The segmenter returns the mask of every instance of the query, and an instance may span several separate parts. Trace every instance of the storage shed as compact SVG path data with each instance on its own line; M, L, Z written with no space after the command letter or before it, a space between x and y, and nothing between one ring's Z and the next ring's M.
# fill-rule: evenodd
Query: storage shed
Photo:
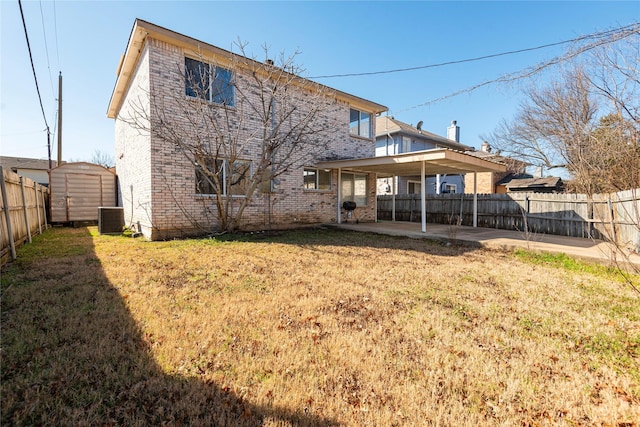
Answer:
M117 206L116 174L102 166L96 164L80 162L66 163L50 170L49 174L50 178L51 222L69 222L98 221L99 215L99 207L113 207Z

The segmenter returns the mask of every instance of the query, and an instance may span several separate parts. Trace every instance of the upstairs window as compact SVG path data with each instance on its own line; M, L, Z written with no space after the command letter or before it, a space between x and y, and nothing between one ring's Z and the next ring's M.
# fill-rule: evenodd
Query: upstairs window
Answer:
M204 63L200 61L189 58L185 58L185 94L188 96L201 98L214 103L234 107L234 88L232 80L233 76L231 71L223 68Z
M203 195L218 195L245 196L249 183L251 168L251 161L237 160L233 162L223 159L208 158L203 165L198 164L195 171L196 181L196 194ZM218 184L223 188L218 191ZM229 188L229 194L226 193Z
M371 114L367 113L354 109L350 109L350 134L366 138L371 138Z
M304 190L331 190L331 172L330 170L311 168L305 168L303 173L304 181Z

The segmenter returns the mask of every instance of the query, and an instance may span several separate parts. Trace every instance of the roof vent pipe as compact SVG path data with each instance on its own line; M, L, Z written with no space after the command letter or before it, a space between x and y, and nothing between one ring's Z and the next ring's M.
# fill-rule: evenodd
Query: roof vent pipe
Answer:
M450 123L452 124L447 129L447 138L450 140L457 141L455 142L460 142L460 129L458 125L457 127L457 122L458 121L454 120Z

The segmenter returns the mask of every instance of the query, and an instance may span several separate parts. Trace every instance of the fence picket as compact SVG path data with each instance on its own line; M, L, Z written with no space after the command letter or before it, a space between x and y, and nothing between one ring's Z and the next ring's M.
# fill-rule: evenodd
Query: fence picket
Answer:
M16 259L16 248L25 241L30 242L33 234L40 233L47 227L46 204L48 197L48 189L27 178L19 176L8 170L4 170L0 165L0 173L3 177L0 181L1 197L0 209L2 213L0 217L0 257L2 266L11 259ZM27 190L33 188L33 192Z
M592 197L582 194L554 194L532 193L478 194L478 226L519 231L524 231L526 227L529 232L608 240L614 240L619 244L634 247L640 247L640 188L611 194L597 194ZM461 225L473 225L473 194L443 194L439 195L427 194L426 199L427 221L432 223L455 224L461 215ZM420 218L421 210L420 195L396 195L396 220ZM392 196L382 195L378 197L378 220L391 220ZM409 205L412 207L410 216L404 207Z

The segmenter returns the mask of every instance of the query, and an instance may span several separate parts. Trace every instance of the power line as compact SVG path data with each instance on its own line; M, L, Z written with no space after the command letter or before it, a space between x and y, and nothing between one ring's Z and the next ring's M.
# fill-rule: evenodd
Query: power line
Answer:
M33 74L37 93L42 113L43 117L46 127L47 133L49 133L49 126L47 122L46 115L44 109L40 92L36 73L29 41L27 29L22 7L21 0L18 0L22 21L30 59Z
M53 98L56 99L53 83L51 72L50 60L49 56L47 39L46 32L45 23L42 5L42 0L40 0L39 3L40 8L41 20L43 32L45 50L49 77L52 93Z
M396 111L396 112L403 112L430 105L466 93L470 93L482 87L498 83L506 83L530 77L560 63L573 59L586 52L607 44L622 40L631 36L640 34L640 23L635 23L615 30L599 33L600 37L584 37L581 39L596 38L596 40L582 46L572 49L561 55L535 65L510 74L505 74L495 79L488 80L423 103ZM605 39L604 35L609 36Z
M538 46L510 51L470 58L420 66L405 68L378 71L340 74L307 77L312 79L364 76L372 75L387 74L439 67L458 64L478 61L486 59L532 51L560 45L577 42L589 39L598 39L620 32L626 31L639 25L639 23L636 23L618 28L597 33L594 33L570 39Z
M61 69L60 65L59 50L58 40L57 25L56 4L55 0L53 1L54 19L54 29L55 37L56 51L58 68L59 70Z

